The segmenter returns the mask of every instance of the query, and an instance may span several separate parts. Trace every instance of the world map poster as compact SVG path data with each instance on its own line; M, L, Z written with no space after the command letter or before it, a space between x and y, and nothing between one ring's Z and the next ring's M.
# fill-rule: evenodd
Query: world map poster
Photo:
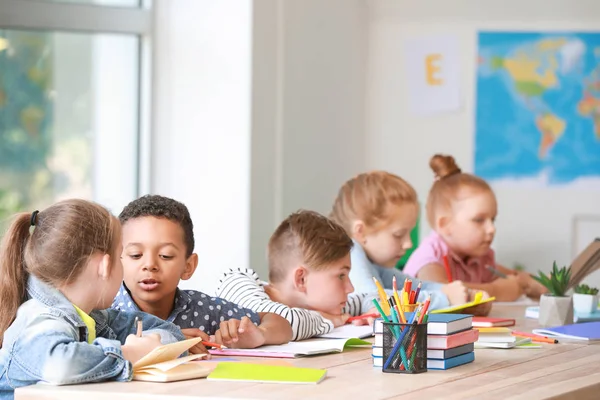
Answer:
M548 185L575 185L600 189L600 33L540 33L480 32L478 36L478 49L476 93L475 148L475 173L490 182L514 183L518 182Z

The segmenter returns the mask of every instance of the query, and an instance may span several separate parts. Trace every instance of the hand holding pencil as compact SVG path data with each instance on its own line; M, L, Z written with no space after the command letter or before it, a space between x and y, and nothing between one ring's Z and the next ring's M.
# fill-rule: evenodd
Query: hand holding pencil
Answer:
M142 335L143 328L142 321L136 318L134 325L137 333L128 335L124 344L120 347L124 358L133 363L140 359L155 348L162 345L160 335L158 334L150 334Z

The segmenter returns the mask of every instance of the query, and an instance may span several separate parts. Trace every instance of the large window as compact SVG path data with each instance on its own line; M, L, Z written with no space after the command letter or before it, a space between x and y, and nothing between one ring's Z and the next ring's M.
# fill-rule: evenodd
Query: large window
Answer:
M0 68L0 227L3 233L8 217L17 211L41 209L59 199L77 197L95 200L109 207L116 213L129 201L136 197L144 183L140 179L140 149L144 149L144 130L148 129L144 112L150 95L145 89L144 81L149 79L140 72L149 70L148 49L149 27L141 22L150 18L148 9L128 10L123 6L135 6L140 2L131 0L74 1L70 3L94 3L90 5L22 0L14 1L0 0ZM128 25L122 12L139 12L137 23ZM84 20L96 14L93 30L81 25L78 12ZM17 17L8 20L1 17L5 10ZM41 24L35 12L44 12L46 16ZM103 3L122 7L100 7ZM102 22L106 21L107 31L102 31ZM68 19L64 19L65 12L70 12ZM120 18L123 26L118 28Z

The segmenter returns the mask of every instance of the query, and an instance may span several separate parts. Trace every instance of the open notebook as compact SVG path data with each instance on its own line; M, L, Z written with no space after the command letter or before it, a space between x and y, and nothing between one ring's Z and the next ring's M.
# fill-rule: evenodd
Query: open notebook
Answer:
M357 338L361 339L373 336L373 327L369 325L363 325L359 326L351 324L347 324L334 329L329 333L318 336L319 338L338 339L346 339Z
M214 349L209 351L212 355L233 356L247 356L264 357L291 358L316 355L340 352L349 347L354 347L371 346L371 343L360 339L352 338L354 339L331 339L309 340L297 342L292 342L282 345L263 346L255 349Z
M206 356L206 354L196 354L178 358L183 353L203 339L199 337L157 347L133 365L133 379L136 380L158 382L167 382L206 377L210 373L210 369L199 363L188 362Z

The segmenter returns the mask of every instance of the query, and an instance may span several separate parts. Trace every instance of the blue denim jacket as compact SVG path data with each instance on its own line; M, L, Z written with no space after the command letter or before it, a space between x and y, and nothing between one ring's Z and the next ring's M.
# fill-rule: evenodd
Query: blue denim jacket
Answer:
M71 303L57 290L30 275L27 285L28 300L19 307L16 318L4 335L4 339L0 354L0 399L12 399L16 388L42 382L58 385L96 382L109 380L122 381L131 381L133 372L131 363L123 358L121 347L128 335L135 333L135 317L141 318L145 331L160 334L162 343L171 343L185 338L177 327L154 316L140 312L120 312L112 309L91 311L90 315L96 322L96 338L92 344L87 344L87 327L79 316Z
M395 275L400 288L406 278L412 279L413 289L421 282L422 286L418 300L419 302L423 302L429 296L431 297L430 310L445 308L450 305L448 298L441 290L443 285L436 282L422 281L410 276L395 268L386 268L373 263L369 260L362 246L358 242L354 241L353 246L350 254L351 258L351 269L349 276L356 292L363 293L377 293L377 288L372 277L376 277L388 294L392 294L392 280Z

